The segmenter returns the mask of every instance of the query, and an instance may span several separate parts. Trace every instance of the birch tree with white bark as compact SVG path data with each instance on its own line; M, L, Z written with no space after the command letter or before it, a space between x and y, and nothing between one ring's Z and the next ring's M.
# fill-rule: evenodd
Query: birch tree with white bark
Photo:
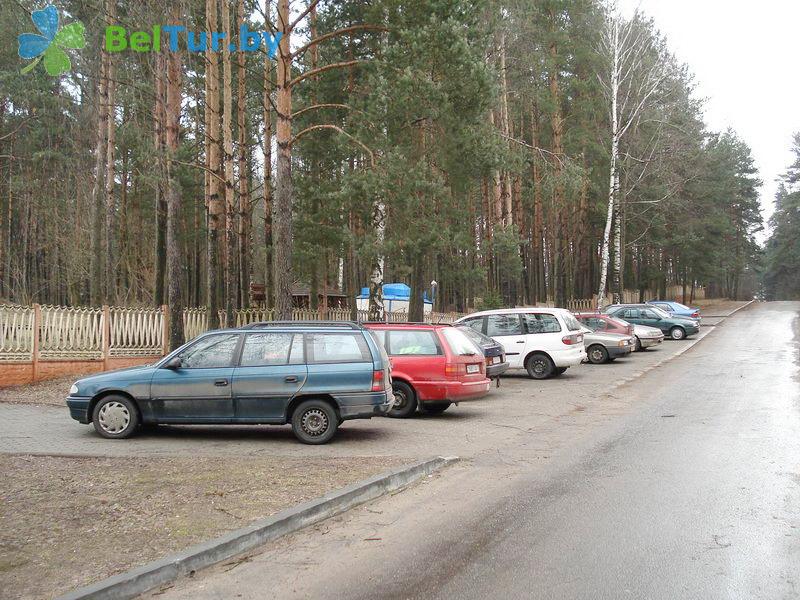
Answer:
M608 4L604 33L599 51L605 57L604 70L596 74L607 98L609 109L610 162L608 182L608 203L601 250L600 279L597 296L598 307L602 304L607 289L609 265L611 261L611 232L613 227L614 254L611 266L613 303L619 303L622 299L624 254L623 231L624 194L620 193L621 148L626 136L636 129L646 111L658 99L658 93L672 72L674 64L671 60L665 60L657 34L653 31L652 24L644 20L638 12L630 19L624 19L619 10L615 0ZM637 161L646 170L647 161Z

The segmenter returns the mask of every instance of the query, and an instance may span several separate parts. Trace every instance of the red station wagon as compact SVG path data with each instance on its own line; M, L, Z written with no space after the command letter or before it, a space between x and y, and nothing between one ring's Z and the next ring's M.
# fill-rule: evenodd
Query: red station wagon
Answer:
M443 412L452 404L481 398L489 392L491 380L487 378L483 352L464 333L449 325L434 325L418 323L399 324L395 323L368 323L364 325L384 347L389 355L392 363L391 376L396 402L388 415L394 417L409 417L419 408L424 413L437 414Z

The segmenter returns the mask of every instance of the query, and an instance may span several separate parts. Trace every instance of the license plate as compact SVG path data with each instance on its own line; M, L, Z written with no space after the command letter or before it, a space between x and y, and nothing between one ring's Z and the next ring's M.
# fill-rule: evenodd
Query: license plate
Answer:
M492 364L498 364L501 362L501 358L496 356L492 358Z
M480 366L476 364L470 364L466 366L466 372L469 374L479 373L480 371Z

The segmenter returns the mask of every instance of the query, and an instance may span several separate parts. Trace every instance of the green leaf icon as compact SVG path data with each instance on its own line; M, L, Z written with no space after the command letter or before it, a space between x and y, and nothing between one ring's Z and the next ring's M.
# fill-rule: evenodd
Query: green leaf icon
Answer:
M54 38L53 43L64 48L77 49L84 48L86 44L85 35L84 37L85 29L83 23L77 21L67 25L60 29Z
M46 72L52 76L57 76L63 73L68 72L71 68L71 63L69 58L66 53L54 44L51 44L44 53L43 57L43 61Z

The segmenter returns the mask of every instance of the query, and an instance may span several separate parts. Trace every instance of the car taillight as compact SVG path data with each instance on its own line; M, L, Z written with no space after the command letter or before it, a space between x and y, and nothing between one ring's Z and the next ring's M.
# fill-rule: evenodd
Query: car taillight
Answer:
M699 318L700 314L699 311L695 311L692 315L693 318Z
M583 334L573 334L566 336L562 337L562 342L566 345L573 345L583 341Z
M466 365L462 363L445 363L445 375L450 377L454 377L466 374Z
M384 391L384 370L373 370L372 387L372 391Z

